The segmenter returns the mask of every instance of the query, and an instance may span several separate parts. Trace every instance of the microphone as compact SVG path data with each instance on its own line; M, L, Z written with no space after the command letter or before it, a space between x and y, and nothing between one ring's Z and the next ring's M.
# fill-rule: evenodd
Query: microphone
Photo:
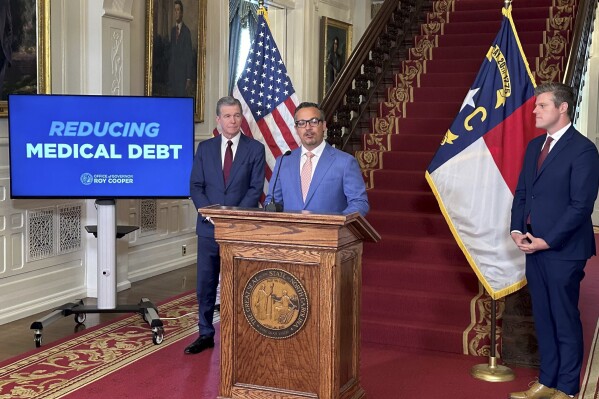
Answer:
M282 156L279 165L275 179L273 183L272 192L272 198L271 202L267 205L265 206L264 210L268 212L283 212L283 202L279 203L275 202L275 198L274 196L276 185L284 157L285 157L291 154L291 150L287 150Z

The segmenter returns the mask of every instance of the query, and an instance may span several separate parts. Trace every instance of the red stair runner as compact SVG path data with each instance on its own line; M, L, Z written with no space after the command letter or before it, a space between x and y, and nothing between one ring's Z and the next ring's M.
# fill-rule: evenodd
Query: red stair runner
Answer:
M422 25L422 35L416 37L414 48L410 50L410 61L403 62L394 81L395 86L388 88L389 100L372 106L380 112L371 122L369 133L364 135L364 155L370 150L375 165L365 165L364 158L357 154L368 180L371 211L367 218L382 236L381 242L364 246L362 325L362 339L367 342L460 353L476 353L485 342L472 319L480 323L472 305L480 293L477 279L453 237L424 178L425 170L445 133L451 124L499 28L501 19L501 2L486 0L448 0L433 9L448 9L454 11L428 14L427 23ZM538 69L547 53L547 43L554 36L567 38L572 25L568 19L552 20L552 16L572 13L573 7L556 8L550 0L531 0L513 4L513 15L522 45L532 70L538 77L544 73ZM415 75L412 68L420 68L421 72ZM488 339L488 327L483 334Z

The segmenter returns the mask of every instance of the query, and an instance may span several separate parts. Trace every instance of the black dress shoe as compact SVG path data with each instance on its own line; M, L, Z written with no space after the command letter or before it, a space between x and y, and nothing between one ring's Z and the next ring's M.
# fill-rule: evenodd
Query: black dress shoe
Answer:
M196 354L201 352L206 349L214 347L214 338L206 336L201 336L185 348L184 353L187 354Z

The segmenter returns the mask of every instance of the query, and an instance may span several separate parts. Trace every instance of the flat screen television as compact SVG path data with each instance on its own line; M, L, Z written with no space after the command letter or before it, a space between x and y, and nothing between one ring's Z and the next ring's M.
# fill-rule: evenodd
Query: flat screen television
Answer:
M62 95L10 95L8 103L9 117L10 198L184 198L189 196L189 178L194 156L194 139L193 98L181 98L126 96Z

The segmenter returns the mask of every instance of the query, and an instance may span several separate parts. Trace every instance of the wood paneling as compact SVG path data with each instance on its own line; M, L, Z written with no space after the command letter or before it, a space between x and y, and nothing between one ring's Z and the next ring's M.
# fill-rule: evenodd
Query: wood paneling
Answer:
M215 236L221 247L221 378L219 399L253 398L258 399L292 399L309 398L332 399L364 398L364 392L360 386L359 367L361 268L362 239L377 240L381 238L360 215L320 215L308 213L266 213L262 211L216 206L201 209L202 215L211 217L215 224ZM254 302L249 302L250 288L268 281L273 287L279 273L299 283L305 291L307 299L307 318L302 328L293 335L280 339L280 330L255 328L258 316L253 313ZM269 300L277 296L271 288L265 295ZM294 310L303 315L303 304ZM261 277L266 274L276 276L269 279ZM271 320L276 320L270 312Z

